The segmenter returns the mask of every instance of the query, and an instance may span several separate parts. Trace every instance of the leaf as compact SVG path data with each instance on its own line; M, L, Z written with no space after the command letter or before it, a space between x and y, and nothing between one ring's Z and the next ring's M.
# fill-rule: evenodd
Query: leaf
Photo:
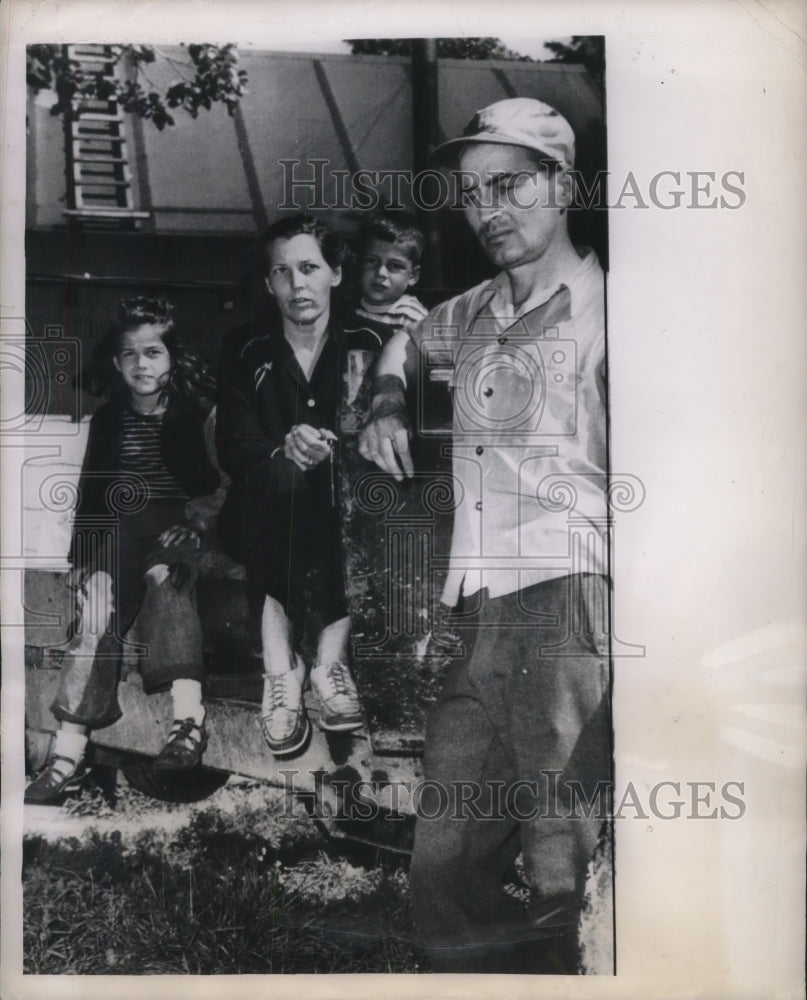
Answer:
M166 101L170 107L176 107L182 104L186 97L187 91L187 85L183 82L179 82L170 86L166 93Z
M36 91L52 86L56 90L58 101L50 110L52 115L68 114L77 94L89 99L109 100L117 98L122 111L152 121L160 131L176 122L167 109L181 107L192 118L197 118L201 107L211 111L213 103L224 103L230 116L246 91L248 76L246 70L234 68L239 58L236 43L229 43L219 46L208 43L181 44L187 51L196 70L193 79L173 79L166 88L153 86L141 66L155 62L157 55L154 47L145 45L112 45L113 58L116 63L127 55L135 69L135 79L111 81L98 72L84 73L79 62L64 58L61 46L29 46L27 52L27 78L29 86ZM144 77L149 84L148 94L138 81Z
M118 90L117 82L108 79L104 77L103 73L100 72L96 75L94 83L95 91L98 97L105 100L117 94Z

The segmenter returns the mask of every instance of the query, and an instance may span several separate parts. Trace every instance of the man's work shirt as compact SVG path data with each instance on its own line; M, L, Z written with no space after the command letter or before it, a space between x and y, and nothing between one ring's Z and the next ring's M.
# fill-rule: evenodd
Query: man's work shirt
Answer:
M539 290L514 314L509 282L504 273L435 308L410 335L419 348L423 376L438 372L450 378L453 403L453 460L455 512L449 571L443 594L444 603L455 606L462 588L467 596L485 586L491 597L501 596L547 580L579 572L608 574L606 476L606 406L603 272L591 250L557 288Z

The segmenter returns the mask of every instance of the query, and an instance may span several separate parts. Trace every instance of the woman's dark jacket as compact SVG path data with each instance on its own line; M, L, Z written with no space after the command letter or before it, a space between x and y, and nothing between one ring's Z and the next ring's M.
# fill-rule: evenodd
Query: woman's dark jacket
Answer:
M282 454L285 436L296 423L337 431L339 405L345 393L346 354L350 350L369 350L375 353L379 345L378 338L365 329L345 331L333 314L328 335L309 382L301 370L292 349L284 337L279 316L273 323L265 320L235 329L224 341L219 368L216 432L217 460L232 479L218 522L222 538L233 556L243 561L251 539L250 520L266 514L255 504L278 488L278 483L294 477L294 463ZM328 476L323 465L311 475Z

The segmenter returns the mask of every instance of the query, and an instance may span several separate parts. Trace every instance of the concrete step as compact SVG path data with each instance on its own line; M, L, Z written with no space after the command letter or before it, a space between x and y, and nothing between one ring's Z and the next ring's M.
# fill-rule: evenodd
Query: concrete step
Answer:
M204 766L304 792L323 793L323 784L332 786L334 781L368 782L367 794L387 809L394 801L402 812L408 812L412 786L422 777L421 760L410 756L375 755L368 733L364 730L348 733L326 733L319 729L317 707L308 693L305 704L313 728L310 742L299 755L278 759L268 749L260 728L260 705L249 699L206 698L209 744L204 756ZM168 693L145 695L137 675L132 675L119 685L119 702L124 715L115 724L92 732L92 742L100 747L125 753L154 756L160 752L172 722L171 698ZM49 708L58 690L59 670L28 667L26 671L26 725L38 733L55 733L58 725Z

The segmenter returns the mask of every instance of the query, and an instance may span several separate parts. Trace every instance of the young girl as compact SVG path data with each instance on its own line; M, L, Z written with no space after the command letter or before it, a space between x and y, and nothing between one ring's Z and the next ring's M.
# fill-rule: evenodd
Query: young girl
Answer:
M108 390L110 399L93 415L80 482L69 560L77 599L79 625L64 658L58 694L51 708L60 724L49 765L25 790L26 803L47 803L58 799L78 773L90 730L114 723L122 714L117 699L123 639L140 611L147 654L141 670L145 692L171 687L175 721L154 768L175 771L196 767L207 745L202 698L202 635L193 595L196 574L194 556L203 526L191 500L213 493L220 479L207 454L204 431L216 387L200 359L185 349L176 337L171 305L162 299L137 298L121 299L115 320L96 352L89 385L90 391Z

